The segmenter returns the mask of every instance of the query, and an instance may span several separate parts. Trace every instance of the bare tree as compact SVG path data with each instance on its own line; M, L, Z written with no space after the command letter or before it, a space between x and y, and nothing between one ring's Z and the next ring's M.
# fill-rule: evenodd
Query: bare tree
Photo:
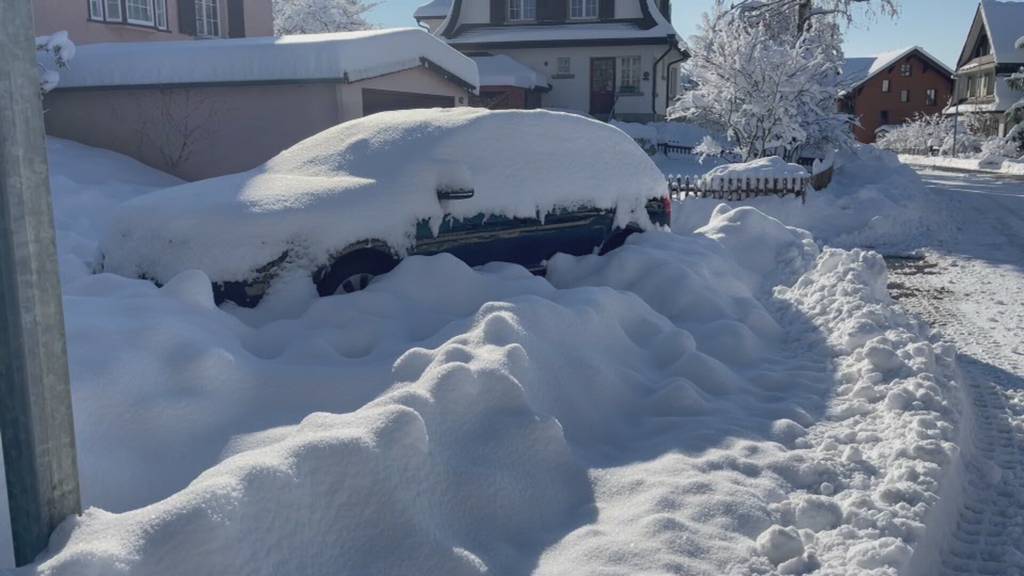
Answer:
M225 110L222 102L206 93L190 88L165 88L150 97L139 99L137 106L158 111L153 121L153 114L142 112L139 117L147 118L138 124L137 132L141 149L153 149L162 167L174 174L190 160L202 143L216 136L220 129L219 121Z

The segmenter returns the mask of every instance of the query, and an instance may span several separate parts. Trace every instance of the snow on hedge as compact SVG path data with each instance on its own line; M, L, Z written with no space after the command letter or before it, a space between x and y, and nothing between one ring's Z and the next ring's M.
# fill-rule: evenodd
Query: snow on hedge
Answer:
M284 36L158 42L123 42L92 44L78 48L74 66L61 73L61 87L67 88L239 82L263 82L313 80L355 81L424 66L424 59L475 87L479 86L478 71L473 61L422 29L412 27L380 30Z
M186 269L197 268L219 281L247 279L253 270L288 252L290 263L308 270L328 263L331 256L355 242L371 239L384 241L400 254L412 244L417 221L429 219L436 231L445 212L461 218L483 212L531 218L556 206L584 203L617 211L617 223L651 226L644 208L647 199L666 195L665 179L655 165L625 134L601 122L573 115L543 111L491 111L469 108L387 112L347 122L299 143L252 171L196 182L157 192L123 206L103 246L106 270L130 276L144 274L163 283ZM438 188L464 188L476 190L474 198L440 203L436 196Z
M805 168L796 164L788 163L777 156L758 159L744 163L725 164L717 166L708 171L701 179L702 185L711 189L724 190L730 186L741 187L743 182L748 180L752 182L759 181L773 184L777 181L780 187L789 188L797 188L801 181L807 179L809 175Z

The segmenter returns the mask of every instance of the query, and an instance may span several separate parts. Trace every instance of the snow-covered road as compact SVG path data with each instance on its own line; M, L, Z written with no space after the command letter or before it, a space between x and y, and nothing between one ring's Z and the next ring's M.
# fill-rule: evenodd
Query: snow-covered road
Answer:
M959 349L964 381L974 409L973 442L967 448L963 501L955 518L950 516L950 534L943 549L942 567L946 574L1024 574L1024 341L1024 180L934 171L921 171L937 206L943 206L952 225L921 262L889 262L893 272L890 288L906 307L924 317Z

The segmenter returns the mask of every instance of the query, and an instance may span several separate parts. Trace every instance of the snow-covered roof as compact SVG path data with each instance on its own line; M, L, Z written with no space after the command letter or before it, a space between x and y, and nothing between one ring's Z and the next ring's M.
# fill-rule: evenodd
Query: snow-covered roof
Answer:
M452 45L469 44L490 44L532 42L547 42L573 40L603 40L653 38L663 38L676 33L670 25L659 25L644 31L632 22L605 22L603 23L533 26L485 26L466 30L448 41Z
M846 58L844 62L843 71L840 81L840 86L847 91L853 90L880 72L914 52L919 52L934 63L942 68L948 75L953 76L953 71L940 60L919 46L912 46L879 54L875 56Z
M1024 64L1024 50L1018 50L1015 45L1017 40L1024 32L1024 2L1007 2L995 0L982 0L980 7L981 13L988 31L989 39L996 62L1000 64Z
M642 23L634 21L613 21L576 24L476 26L463 29L460 25L452 35L445 32L454 16L450 11L445 20L438 29L438 34L446 37L447 42L454 45L497 44L514 43L540 43L630 40L675 37L680 51L686 50L685 45L670 22L666 20L653 0L639 0L646 3L646 13L650 15L648 28Z
M414 11L414 16L417 20L421 19L442 18L446 17L451 6L453 0L433 0L425 4L420 6Z
M337 80L356 81L419 67L428 63L454 76L456 80L475 88L479 86L477 67L471 60L424 30L416 28L394 29L341 33L187 41L121 43L102 43L79 47L72 67L61 72L60 88L253 82L299 80Z
M558 206L586 204L615 211L617 225L624 226L635 220L643 227L652 226L644 208L648 199L666 194L664 176L647 154L624 133L602 122L573 115L537 110L490 111L482 108L461 107L384 112L342 123L296 144L252 171L194 182L145 195L121 206L103 247L105 270L131 276L143 274L163 283L185 270L199 269L218 281L250 279L254 271L288 252L289 266L312 271L350 244L371 239L381 240L401 254L413 245L418 222L428 220L438 227L446 213L458 218L484 213L533 218ZM441 204L436 193L439 188L475 190L474 197Z
M533 69L506 55L492 55L490 56L475 56L471 58L478 66L481 86L512 86L530 89L548 87L549 83L546 75L539 73Z

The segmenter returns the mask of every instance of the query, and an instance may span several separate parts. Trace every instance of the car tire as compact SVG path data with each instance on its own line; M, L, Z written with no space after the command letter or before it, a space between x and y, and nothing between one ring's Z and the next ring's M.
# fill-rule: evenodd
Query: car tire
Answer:
M614 229L602 245L599 254L603 255L622 246L630 235L641 232L641 228L631 225L624 228L618 228Z
M398 263L398 259L389 253L378 249L361 249L346 254L339 258L330 266L314 274L314 282L321 297L350 293L362 290L375 278L392 270Z

